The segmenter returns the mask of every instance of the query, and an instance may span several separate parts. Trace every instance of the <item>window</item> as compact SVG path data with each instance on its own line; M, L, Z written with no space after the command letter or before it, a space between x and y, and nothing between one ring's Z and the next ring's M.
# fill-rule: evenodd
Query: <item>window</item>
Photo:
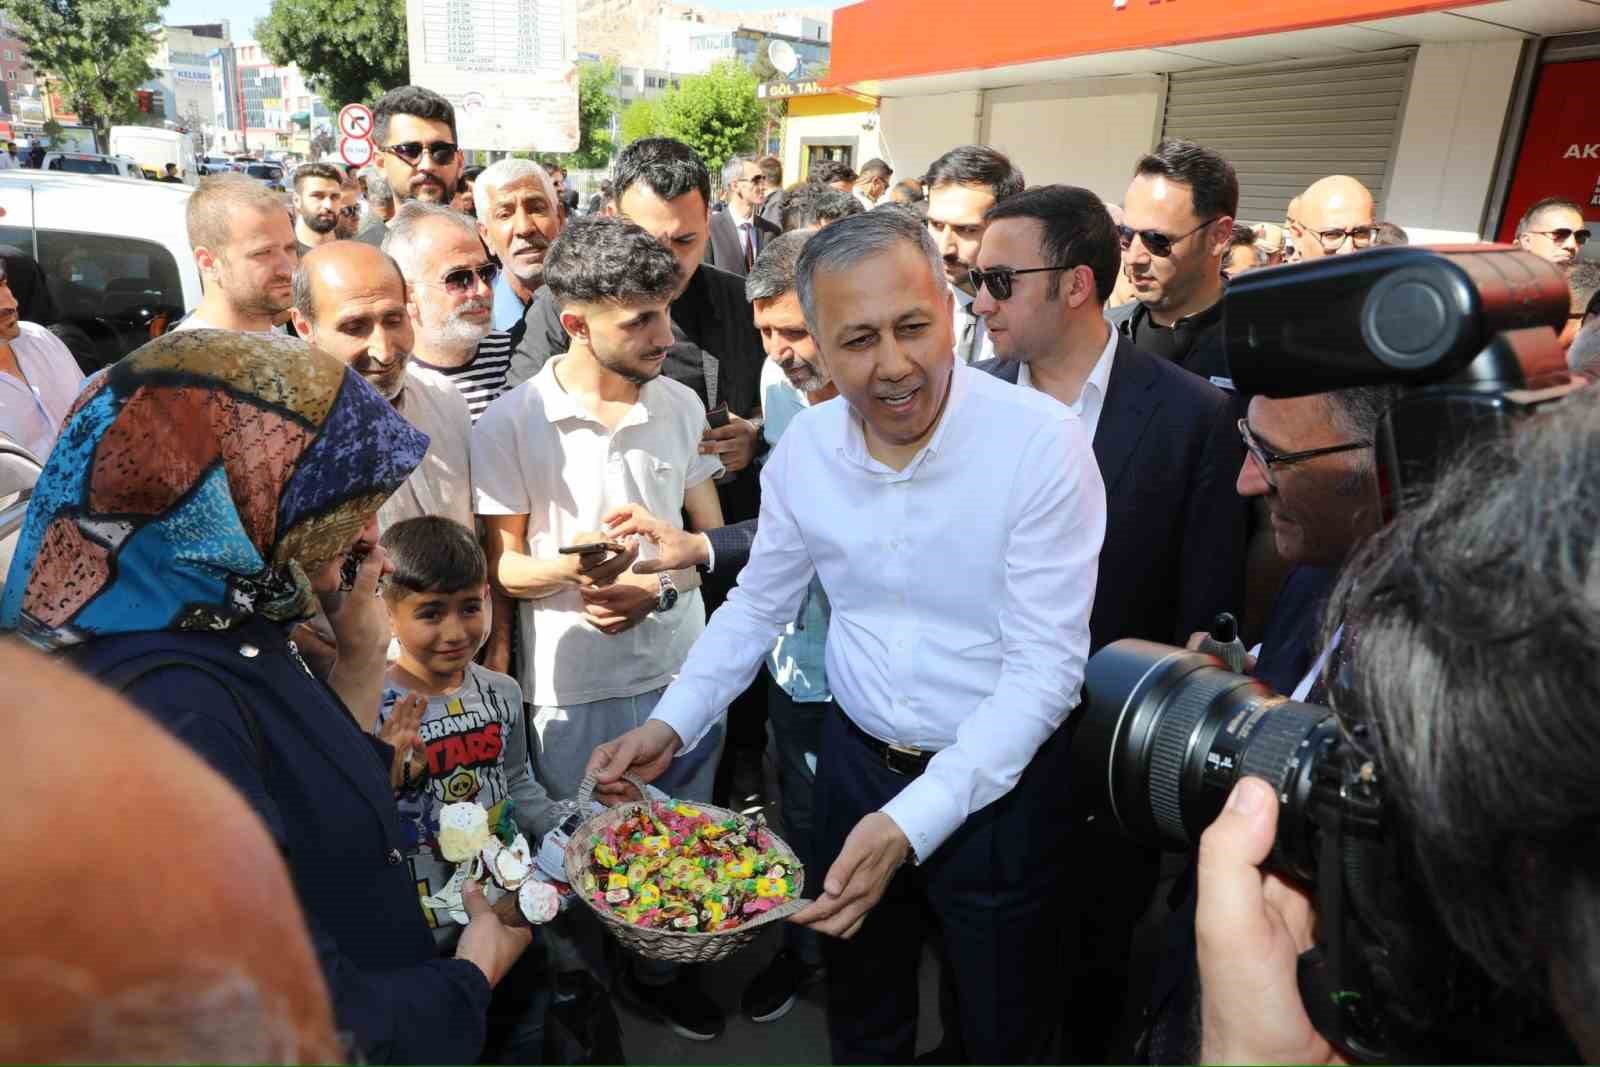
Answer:
M15 55L13 50L9 49L5 49L3 52L3 59L7 62L11 62L15 60Z
M65 341L87 373L115 361L150 340L158 331L153 327L174 323L184 310L178 265L170 252L160 244L116 235L38 230L38 256L45 271L62 320L51 329Z
M11 70L6 72L7 79L11 81L17 80L17 71Z
M631 88L634 87L634 75L630 72L624 72L620 74L620 85Z
M47 169L73 173L107 175L116 175L120 173L116 164L106 159L93 157L89 158L59 157L52 161Z

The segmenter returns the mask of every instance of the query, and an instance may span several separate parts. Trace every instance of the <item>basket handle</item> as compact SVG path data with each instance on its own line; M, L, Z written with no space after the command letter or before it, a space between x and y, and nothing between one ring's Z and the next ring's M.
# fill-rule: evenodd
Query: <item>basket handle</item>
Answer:
M586 774L582 780L578 789L576 800L580 813L586 818L594 789L597 783L595 777L591 774ZM643 781L632 774L624 774L623 780L632 785L638 792L641 800L648 802L648 795Z

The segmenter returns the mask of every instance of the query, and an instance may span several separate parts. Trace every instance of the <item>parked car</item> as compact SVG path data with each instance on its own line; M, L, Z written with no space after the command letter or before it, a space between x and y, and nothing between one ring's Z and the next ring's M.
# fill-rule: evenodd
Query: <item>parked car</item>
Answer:
M70 173L114 176L143 179L145 175L137 163L129 156L76 152L58 152L47 153L42 160L41 169L47 171L62 171Z
M59 318L50 328L70 347L85 373L92 373L163 333L201 300L201 280L186 236L185 209L193 189L186 185L45 170L16 169L0 171L0 242L28 251L43 267Z
M232 160L225 156L215 155L207 155L200 158L200 168L203 174L220 174L233 172L237 168Z
M284 166L274 162L255 161L242 164L243 172L250 177L263 181L269 188L280 192L285 191L286 187Z

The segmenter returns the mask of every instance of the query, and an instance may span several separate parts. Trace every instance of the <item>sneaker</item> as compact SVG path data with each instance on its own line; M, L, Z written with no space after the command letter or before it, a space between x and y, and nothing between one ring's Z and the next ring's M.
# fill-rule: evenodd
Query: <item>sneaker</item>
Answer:
M647 1015L666 1023L678 1036L697 1041L711 1041L724 1031L725 1020L720 1009L694 982L681 975L663 986L649 986L629 973L622 984L628 1000Z
M807 965L786 948L778 952L767 966L751 980L742 997L742 1012L755 1023L765 1023L778 1020L788 1013L796 1003L799 990L817 978L821 972L820 968Z

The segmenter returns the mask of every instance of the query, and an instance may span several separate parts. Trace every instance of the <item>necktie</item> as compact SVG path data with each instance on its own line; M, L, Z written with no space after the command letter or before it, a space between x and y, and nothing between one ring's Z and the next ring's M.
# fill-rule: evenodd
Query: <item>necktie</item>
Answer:
M752 222L741 223L742 241L744 248L744 257L746 272L750 270L753 265L756 256L755 237Z
M960 306L962 320L961 333L956 346L956 353L959 360L964 364L970 364L973 360L975 354L977 338L977 317L971 312L971 305Z

